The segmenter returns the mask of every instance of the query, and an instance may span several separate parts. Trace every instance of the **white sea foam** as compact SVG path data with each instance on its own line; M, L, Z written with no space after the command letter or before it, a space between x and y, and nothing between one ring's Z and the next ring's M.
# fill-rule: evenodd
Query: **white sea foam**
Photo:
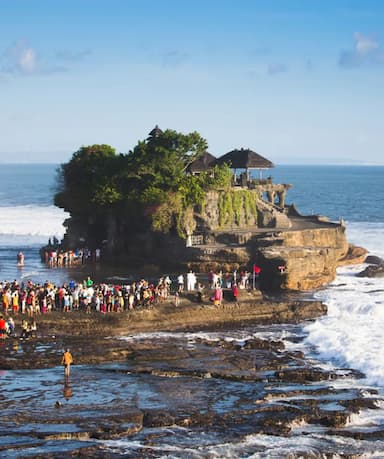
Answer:
M55 236L60 238L64 235L65 229L63 225L64 220L68 218L68 214L61 209L53 206L24 205L26 206L4 207L0 207L1 218L0 235L17 236L42 236L46 237Z
M379 386L384 390L384 359L382 355L384 344L384 278L366 278L356 277L357 273L363 269L365 265L340 268L336 280L326 289L319 292L315 295L328 305L328 315L307 326L305 330L309 333L306 343L315 346L321 358L342 366L347 366L361 371L365 374L367 383ZM384 223L356 223L349 225L348 236L349 240L368 249L371 254L384 257L384 243L383 239Z
M356 245L361 246L365 248L372 254L384 258L384 222L352 222L347 224L347 235L348 241Z
M306 435L294 434L289 437L279 437L271 435L252 434L239 441L226 442L214 441L209 435L205 441L203 433L198 434L198 439L192 432L182 431L178 432L178 428L174 429L173 436L181 434L186 440L189 436L189 445L179 446L167 441L167 437L163 435L161 444L153 444L149 445L142 441L134 441L130 439L108 440L100 440L99 443L108 451L130 455L133 451L142 450L147 450L158 457L164 459L189 457L195 459L212 458L219 459L238 457L247 457L251 459L277 459L293 457L326 457L340 458L349 453L357 454L362 458L381 458L384 445L383 441L370 442L343 437L327 436L322 432L316 433L314 426L309 426Z

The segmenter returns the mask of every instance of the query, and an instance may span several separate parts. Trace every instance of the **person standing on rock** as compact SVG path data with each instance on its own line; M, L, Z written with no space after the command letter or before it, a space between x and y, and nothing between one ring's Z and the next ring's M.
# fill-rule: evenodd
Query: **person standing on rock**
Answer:
M177 278L178 287L178 291L179 293L183 292L184 288L184 278L183 274L180 274Z
M73 362L73 358L71 354L69 349L67 348L62 357L62 364L64 367L64 371L65 379L68 379L70 375L70 367Z
M6 330L6 320L2 317L4 316L0 314L0 339L5 339L7 335Z
M238 303L238 298L239 292L238 287L236 283L232 283L232 285L231 287L234 300L237 305Z
M196 281L196 277L195 273L191 270L187 273L187 289L188 291L192 291L195 290Z

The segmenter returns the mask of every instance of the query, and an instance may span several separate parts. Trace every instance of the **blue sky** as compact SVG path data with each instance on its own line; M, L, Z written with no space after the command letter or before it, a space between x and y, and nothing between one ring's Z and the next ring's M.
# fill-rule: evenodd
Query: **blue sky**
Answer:
M66 162L81 145L107 143L125 154L156 125L186 133L197 130L208 141L210 153L218 156L238 147L250 148L278 164L384 164L384 3L380 0L187 0L0 0L0 162Z

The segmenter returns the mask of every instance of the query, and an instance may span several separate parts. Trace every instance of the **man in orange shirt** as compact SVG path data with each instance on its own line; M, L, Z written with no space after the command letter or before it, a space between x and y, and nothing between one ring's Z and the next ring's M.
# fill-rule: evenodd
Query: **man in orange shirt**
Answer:
M69 350L67 348L62 357L62 364L64 367L64 371L65 379L68 379L70 374L70 367L73 362L73 358Z

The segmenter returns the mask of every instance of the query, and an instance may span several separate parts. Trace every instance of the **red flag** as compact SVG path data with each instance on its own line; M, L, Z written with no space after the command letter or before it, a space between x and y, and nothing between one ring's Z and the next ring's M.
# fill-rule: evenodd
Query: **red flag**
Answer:
M253 271L255 274L259 274L261 272L261 268L255 264L253 266Z

